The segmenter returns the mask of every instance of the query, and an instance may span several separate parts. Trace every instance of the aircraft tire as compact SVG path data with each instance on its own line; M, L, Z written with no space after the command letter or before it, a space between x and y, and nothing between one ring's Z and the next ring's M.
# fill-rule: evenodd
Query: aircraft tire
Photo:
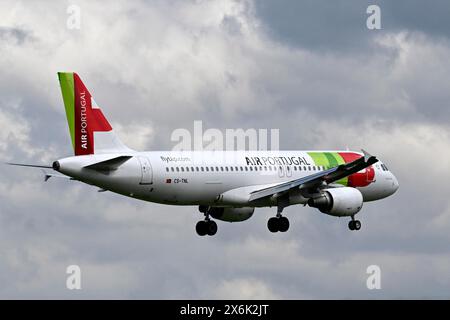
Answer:
M271 217L268 221L267 226L270 232L275 233L279 231L279 219L275 217Z
M196 231L199 236L205 236L208 232L208 226L207 221L202 220L202 221L197 222L196 227Z

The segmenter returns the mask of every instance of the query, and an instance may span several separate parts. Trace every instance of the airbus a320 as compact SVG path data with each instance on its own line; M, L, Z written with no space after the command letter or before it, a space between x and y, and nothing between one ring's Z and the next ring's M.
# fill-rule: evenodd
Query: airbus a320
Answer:
M52 169L58 173L46 172L45 181L52 177L65 177L99 187L99 191L109 191L141 200L169 205L196 206L204 217L196 225L196 231L200 236L215 235L218 229L216 221L238 222L248 220L258 207L275 207L277 213L267 221L267 228L274 233L288 231L290 223L287 217L282 214L285 207L293 205L307 205L331 216L350 218L348 225L350 230L360 230L361 222L354 217L362 208L364 202L379 200L394 194L399 186L397 179L380 160L366 152L342 151L154 151L139 152L131 149L122 143L88 90L77 74L70 72L58 72L74 155L54 161L51 166L11 163L17 165Z

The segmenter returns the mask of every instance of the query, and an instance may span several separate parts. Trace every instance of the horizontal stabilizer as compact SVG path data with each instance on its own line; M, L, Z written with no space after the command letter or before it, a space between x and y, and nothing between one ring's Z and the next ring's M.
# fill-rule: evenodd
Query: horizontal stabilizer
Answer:
M114 158L99 162L86 166L83 168L91 169L99 171L110 171L115 170L124 163L129 160L133 156L119 156Z
M72 180L74 179L67 176L56 174L49 173L42 169L42 171L44 175L44 181L46 182L51 178L61 178L65 179Z
M51 166L38 165L28 164L12 163L7 163L5 164L16 166L31 167L36 168L53 169L53 167Z

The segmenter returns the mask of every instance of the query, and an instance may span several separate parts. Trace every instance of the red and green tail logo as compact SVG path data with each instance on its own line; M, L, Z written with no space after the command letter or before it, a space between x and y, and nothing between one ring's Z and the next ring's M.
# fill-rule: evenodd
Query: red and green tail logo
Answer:
M112 128L97 105L86 87L76 73L70 73L60 72L58 75L61 87L66 113L70 133L74 150L76 155L86 155L94 153L94 132L104 132L111 131Z

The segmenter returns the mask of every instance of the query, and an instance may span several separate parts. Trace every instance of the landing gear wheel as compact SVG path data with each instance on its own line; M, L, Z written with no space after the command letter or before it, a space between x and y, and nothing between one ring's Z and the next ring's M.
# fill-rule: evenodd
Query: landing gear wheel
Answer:
M349 220L348 227L349 229L353 231L354 230L355 230L354 222L352 219L350 222Z
M278 221L279 219L275 217L273 217L268 220L267 226L270 232L275 233L279 231L279 225Z
M207 230L207 234L210 236L212 236L216 234L218 229L216 222L212 220L206 221L207 225L206 224Z
M288 231L290 224L288 218L282 216L278 218L278 229L280 232L284 232Z
M208 232L208 223L209 222L201 220L203 221L199 221L196 225L196 231L199 236L205 236Z
M203 236L207 235L212 236L216 234L218 230L218 227L216 222L211 220L201 220L203 221L199 221L196 225L196 231L199 236Z
M349 229L353 231L356 230L360 230L361 226L361 222L358 220L351 220L348 225Z

